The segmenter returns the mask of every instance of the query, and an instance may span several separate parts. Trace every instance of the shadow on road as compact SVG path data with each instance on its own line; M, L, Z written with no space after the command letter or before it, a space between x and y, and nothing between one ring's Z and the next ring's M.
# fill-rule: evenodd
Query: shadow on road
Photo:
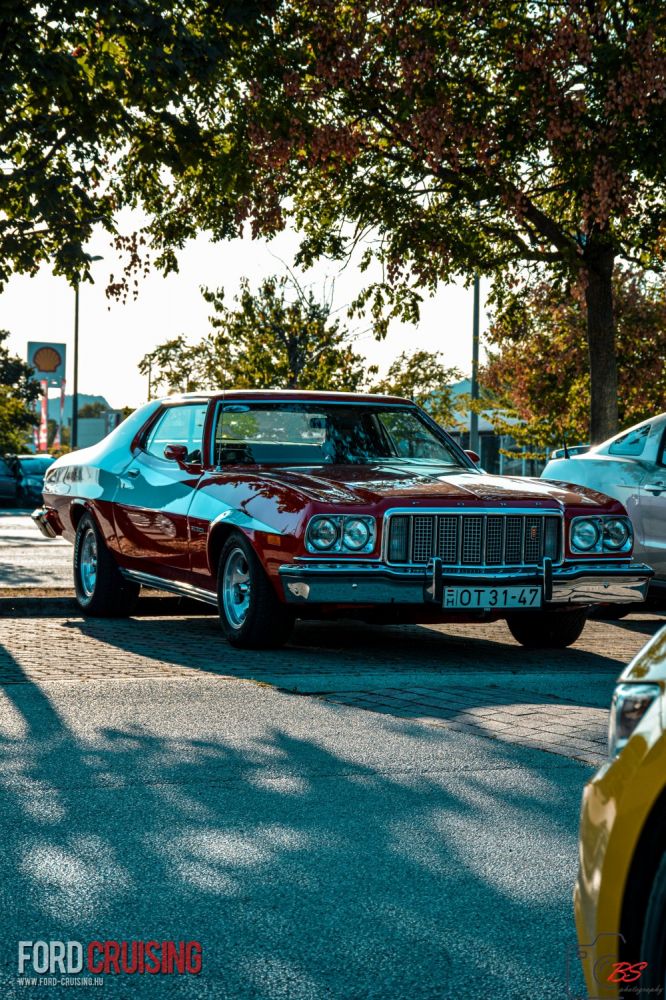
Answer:
M16 940L197 939L204 947L204 974L166 986L164 977L124 978L106 977L105 996L169 996L317 1000L367 998L561 998L566 950L573 938L569 899L574 863L578 787L584 771L571 763L556 764L507 746L491 748L472 777L448 768L447 737L397 720L375 719L372 741L392 741L404 764L388 752L384 769L368 762L367 736L350 734L350 748L327 737L327 727L338 725L339 708L314 702L311 732L297 735L281 726L281 695L264 693L276 701L271 723L242 735L201 701L195 712L205 736L199 738L177 718L162 722L130 694L120 717L114 703L105 719L102 689L89 686L73 715L71 685L57 696L30 682L0 688L0 813L3 836L2 878L5 920L2 997L28 995L14 982Z
M73 619L67 626L83 635L96 638L133 655L160 658L167 656L170 662L202 671L258 678L268 674L371 673L375 671L408 673L479 670L501 673L543 674L543 670L617 674L626 663L625 654L609 640L606 653L585 647L583 638L577 646L562 650L527 650L514 643L502 622L485 627L476 639L473 628L450 626L431 628L423 626L374 626L350 621L334 622L298 622L291 643L283 650L237 651L224 642L214 616L171 619L150 617L110 622L98 619ZM662 622L652 622L651 630L655 632ZM621 626L633 633L631 626Z
M84 678L92 650L101 669L108 662L111 677L114 665L121 662L138 676L152 664L155 672L162 663L192 671L276 682L287 676L324 677L328 675L367 676L370 682L374 673L401 674L407 683L410 675L477 672L523 676L543 675L544 671L616 676L643 644L642 638L660 629L664 618L628 619L616 623L590 622L576 646L564 650L526 650L514 643L503 622L477 627L374 626L353 622L298 622L291 644L281 650L253 651L232 649L222 638L215 615L206 606L176 598L148 595L140 599L137 614L129 619L84 619L71 597L48 597L40 600L13 596L0 598L0 617L44 619L44 630L34 630L37 644L66 642L71 667L80 666ZM12 680L11 660L3 664L0 654L0 678ZM47 620L55 618L63 620L56 630L46 628Z

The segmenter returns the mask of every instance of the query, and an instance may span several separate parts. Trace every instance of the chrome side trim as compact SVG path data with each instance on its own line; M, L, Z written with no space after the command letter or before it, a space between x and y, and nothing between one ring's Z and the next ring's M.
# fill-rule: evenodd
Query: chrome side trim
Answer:
M142 571L131 570L120 567L120 572L126 578L135 582L161 590L192 598L217 607L218 603L217 595L205 590L186 583L168 580Z

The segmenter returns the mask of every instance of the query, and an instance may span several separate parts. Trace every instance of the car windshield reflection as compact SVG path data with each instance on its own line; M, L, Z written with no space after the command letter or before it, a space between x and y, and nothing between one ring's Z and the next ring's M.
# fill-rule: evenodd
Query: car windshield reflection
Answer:
M215 460L218 467L231 464L296 466L369 465L395 463L405 466L423 465L430 467L468 469L467 465L445 434L425 421L416 409L406 406L307 404L234 403L220 406L215 431Z

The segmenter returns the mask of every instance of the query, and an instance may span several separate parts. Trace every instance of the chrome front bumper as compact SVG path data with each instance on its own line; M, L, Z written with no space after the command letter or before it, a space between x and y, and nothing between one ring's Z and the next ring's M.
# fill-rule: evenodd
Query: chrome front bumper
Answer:
M583 605L641 602L645 600L653 571L644 564L606 563L601 565L588 563L553 567L547 559L539 570L493 570L489 568L477 571L443 568L438 560L434 560L425 568L397 568L378 563L298 563L283 565L279 571L286 601L291 604L425 604L441 606L443 587L448 586L542 586L544 605L578 604Z

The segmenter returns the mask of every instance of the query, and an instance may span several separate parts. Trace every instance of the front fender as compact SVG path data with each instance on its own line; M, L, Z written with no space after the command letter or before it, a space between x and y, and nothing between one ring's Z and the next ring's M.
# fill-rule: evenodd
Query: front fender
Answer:
M241 511L231 510L222 513L210 524L207 541L206 554L209 573L215 579L221 551L230 533L237 530L244 535L251 545L275 591L280 600L284 601L284 589L279 574L279 567L286 562L291 562L298 544L295 536L284 531L279 531Z

